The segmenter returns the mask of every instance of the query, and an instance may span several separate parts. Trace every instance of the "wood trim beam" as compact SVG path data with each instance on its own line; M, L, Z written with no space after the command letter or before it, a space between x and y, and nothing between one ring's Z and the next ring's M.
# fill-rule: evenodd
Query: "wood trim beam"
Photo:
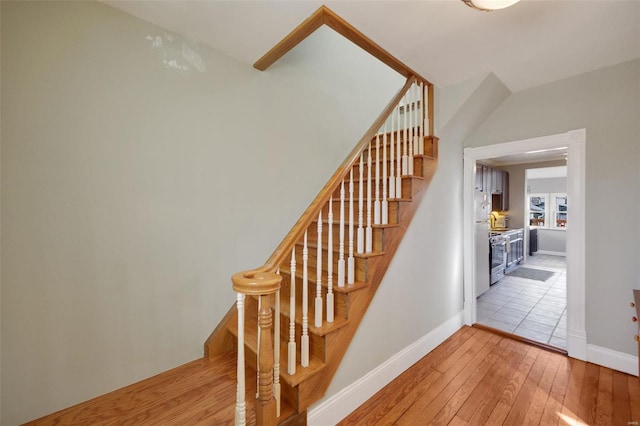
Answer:
M283 39L252 65L257 69L261 71L265 70L301 42L314 32L324 24L325 7L322 6L308 18L299 25Z
M430 82L395 57L325 6L321 7L291 32L281 41L258 60L253 66L257 69L263 71L265 70L292 49L303 40L314 32L323 25L326 25L346 38L399 73L407 78L415 76L418 81L422 81L429 86L433 86Z

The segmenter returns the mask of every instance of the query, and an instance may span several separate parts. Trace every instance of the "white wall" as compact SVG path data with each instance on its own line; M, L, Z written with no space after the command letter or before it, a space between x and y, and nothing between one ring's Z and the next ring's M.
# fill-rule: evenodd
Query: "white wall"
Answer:
M637 354L637 346L633 340L634 326L629 319L632 313L628 308L633 288L638 287L640 248L638 233L625 228L625 224L634 228L640 218L640 106L640 60L635 60L512 94L463 144L474 147L560 133L575 129L586 128L586 287L587 337L588 343L633 355ZM615 224L610 213L613 206L618 214Z
M559 177L557 178L542 178L528 179L527 182L528 191L531 193L567 193L567 177Z
M330 30L317 32L264 73L104 5L92 2L2 2L2 345L2 425L14 425L89 398L202 356L204 341L234 301L229 278L233 273L261 265L405 80Z

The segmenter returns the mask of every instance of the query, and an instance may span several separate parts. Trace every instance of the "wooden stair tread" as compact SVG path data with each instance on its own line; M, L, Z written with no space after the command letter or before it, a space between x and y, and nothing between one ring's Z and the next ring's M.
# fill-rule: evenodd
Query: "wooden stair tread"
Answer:
M80 424L98 424L179 425L200 423L215 424L232 424L235 415L236 363L236 354L232 350L210 358L201 358L141 381L27 423L27 425ZM247 395L255 394L256 385L255 372L248 368L246 375ZM247 400L247 424L255 424L255 401ZM280 421L296 413L294 408L283 400Z
M348 198L349 193L347 183L350 182L350 177L348 174L345 180L345 204L347 204ZM424 179L424 177L417 175L403 175L399 176L403 179ZM429 159L433 159L432 157L424 155L415 156L417 157ZM359 175L357 178L354 174L354 181L356 184L359 180ZM363 176L363 182L368 182L368 176L366 177ZM382 183L380 182L380 193L382 193ZM372 176L372 180L375 181L375 177ZM383 177L381 175L380 180L382 182ZM372 184L372 192L375 190ZM334 196L334 204L336 201L336 198ZM364 199L366 202L366 197ZM356 199L354 197L354 202ZM339 202L338 198L337 202Z
M337 282L337 268L332 276L334 277L333 284L333 289L334 293L348 293L369 287L369 283L365 282L361 282L357 281L352 284L347 284L345 283L344 287L338 287ZM309 266L308 282L313 283L315 288L316 279L315 268L314 266L312 275L310 272L313 267ZM302 273L301 268L296 268L296 282L301 284L302 277ZM288 266L280 266L280 272L285 274L290 275L290 270ZM327 286L326 280L323 280L322 285L325 289Z
M363 258L365 259L380 256L382 256L386 253L383 251L376 251L369 253L360 253L354 252L353 255L354 258ZM316 242L307 242L307 247L310 248L317 249L318 247ZM326 251L328 246L326 240L323 240L322 249ZM332 251L335 253L339 253L339 249L335 246ZM303 247L303 242L296 243L296 247ZM345 262L349 254L345 252ZM334 261L338 261L338 257L334 255ZM394 224L393 227L399 226L398 224ZM385 227L389 227L389 225L381 225Z
M386 224L372 224L372 228L392 228L400 225L397 223L390 223ZM317 219L312 222L311 230L314 231L317 226ZM328 219L323 218L322 224L329 226ZM358 228L359 223L354 220L354 230ZM335 217L332 225L339 226L339 220L336 222ZM344 221L344 226L350 225L350 222L347 220ZM391 201L396 201L399 199L388 199ZM363 226L364 229L367 226ZM297 243L299 245L303 243ZM407 200L410 201L412 200Z
M325 368L325 364L320 360L310 355L309 367L302 367L299 358L296 359L296 372L292 375L288 374L287 369L288 365L287 352L287 346L285 342L281 342L280 359L280 378L292 387L296 386L310 377L320 372ZM254 354L257 353L257 322L255 327L246 327L252 322L249 317L245 317L245 332L244 336L245 344ZM233 322L227 325L227 329L237 338L238 334L237 322Z
M336 317L334 315L334 321L330 323L326 321L326 315L323 318L323 325L320 327L315 327L314 322L314 318L309 317L309 332L319 336L324 336L348 324L348 319ZM280 306L281 314L290 319L290 304L288 299L282 299L280 302ZM302 324L302 315L300 306L296 305L296 315L295 322L300 325ZM309 299L310 303L314 303L315 296L310 296ZM286 324L281 324L281 327L288 328L288 323ZM326 301L323 297L323 303L325 303L324 310L326 306ZM326 314L326 310L322 313Z

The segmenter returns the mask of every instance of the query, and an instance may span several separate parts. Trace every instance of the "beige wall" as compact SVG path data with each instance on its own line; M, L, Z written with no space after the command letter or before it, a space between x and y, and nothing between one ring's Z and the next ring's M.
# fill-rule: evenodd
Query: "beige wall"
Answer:
M2 425L14 425L70 405L202 356L203 342L234 301L229 278L234 272L261 265L405 80L330 30L320 30L264 73L107 6L93 2L2 2L2 370Z
M561 133L576 129L586 128L586 179L584 183L586 192L586 283L587 343L633 355L637 355L637 347L632 337L637 330L629 319L631 314L628 307L633 287L637 288L640 274L640 239L634 230L640 218L640 103L640 60L635 60L512 94L465 142L465 146L475 147ZM616 212L615 219L611 212L613 208Z

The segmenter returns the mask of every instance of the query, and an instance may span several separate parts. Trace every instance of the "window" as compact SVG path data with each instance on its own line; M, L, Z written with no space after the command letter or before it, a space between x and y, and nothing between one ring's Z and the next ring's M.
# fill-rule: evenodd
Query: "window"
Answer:
M567 195L562 193L555 193L550 195L551 196L554 219L553 223L551 225L555 228L566 228L568 207L567 204Z
M527 214L530 227L536 227L554 229L566 229L568 208L567 197L567 193L531 193L528 198Z

